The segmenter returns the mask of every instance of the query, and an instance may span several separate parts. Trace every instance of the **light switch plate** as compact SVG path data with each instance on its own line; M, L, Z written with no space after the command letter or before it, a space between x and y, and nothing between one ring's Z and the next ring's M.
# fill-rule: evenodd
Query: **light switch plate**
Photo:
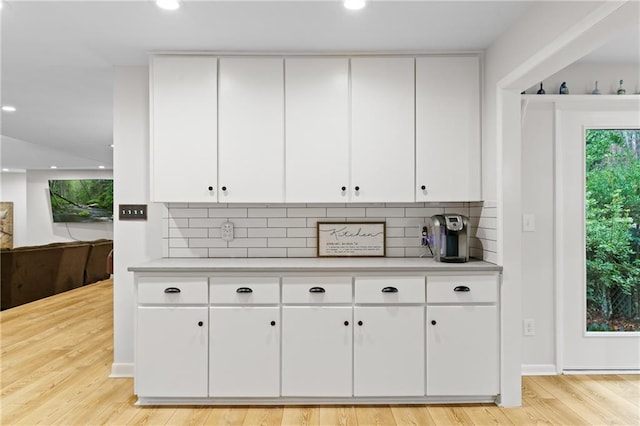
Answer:
M118 206L119 216L119 220L147 220L147 204L121 204Z
M523 232L534 232L535 230L535 215L530 213L524 213L522 216L522 228Z

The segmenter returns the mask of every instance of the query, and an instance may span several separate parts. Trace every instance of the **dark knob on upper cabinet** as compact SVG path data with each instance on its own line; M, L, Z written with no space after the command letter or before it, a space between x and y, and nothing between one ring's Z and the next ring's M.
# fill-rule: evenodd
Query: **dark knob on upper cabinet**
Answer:
M210 191L214 190L213 189L213 186L209 186L208 189Z
M432 325L436 325L437 322L434 320L432 320L431 323Z
M346 191L346 186L342 186L341 189L342 191Z
M355 191L359 191L360 189L360 187L359 186L355 186Z
M270 322L271 326L275 326L276 325L276 321L272 321Z
M426 188L425 184L424 186L423 184L421 187L421 190L425 190Z
M221 190L222 188L222 191L227 191L227 187L226 186L222 186Z
M347 326L349 325L349 321L344 321L344 325Z
M363 321L358 321L358 325L361 326L363 325Z
M198 324L198 326L202 327L203 326L203 322L201 321L199 321Z

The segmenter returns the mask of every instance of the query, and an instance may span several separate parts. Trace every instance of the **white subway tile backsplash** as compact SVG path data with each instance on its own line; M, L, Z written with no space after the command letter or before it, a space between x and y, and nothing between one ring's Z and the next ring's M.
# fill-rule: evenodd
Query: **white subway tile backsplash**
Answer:
M326 217L326 208L287 208L287 216L292 218L297 217L302 217L306 218L313 217Z
M166 205L163 222L163 257L315 257L317 250L317 222L386 222L387 257L419 257L431 254L419 244L420 228L428 217L446 212L454 212L469 215L471 225L470 255L486 260L497 259L496 202L450 203L374 203L258 204L174 203ZM234 240L228 242L221 240L220 225L228 220L234 224Z
M286 217L286 213L287 209L285 208L256 208L252 209L248 209L248 217L258 217L262 218L277 217Z
M243 218L247 217L247 208L228 208L224 209L210 208L208 212L209 217L216 218L216 217L223 218L221 217L228 218Z
M278 258L282 258L287 257L287 248L248 248L248 257L253 258L257 257Z
M269 218L267 227L283 227L287 228L291 227L295 228L306 227L307 225L307 219L303 218Z
M248 228L248 238L256 238L277 237L287 237L288 229L286 228Z
M244 258L248 257L247 254L247 248L209 248L208 251L208 257L219 257L240 258Z

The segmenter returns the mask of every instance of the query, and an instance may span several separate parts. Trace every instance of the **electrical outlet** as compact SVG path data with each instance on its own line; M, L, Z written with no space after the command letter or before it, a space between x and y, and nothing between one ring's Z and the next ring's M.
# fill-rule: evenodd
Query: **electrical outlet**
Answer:
M134 204L136 205L128 204L120 204L118 207L120 220L147 220L147 204Z
M224 222L221 226L221 237L223 241L232 241L234 238L234 226L232 222L226 221L228 222Z
M523 334L526 336L534 336L535 334L535 323L534 319L524 319L523 322Z

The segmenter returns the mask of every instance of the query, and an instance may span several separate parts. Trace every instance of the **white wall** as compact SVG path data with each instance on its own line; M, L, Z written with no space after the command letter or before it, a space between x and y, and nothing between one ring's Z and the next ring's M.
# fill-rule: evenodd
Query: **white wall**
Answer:
M114 221L114 359L112 367L112 376L116 377L120 376L129 377L133 375L134 286L132 273L127 271L128 266L142 263L150 259L162 257L162 218L165 213L164 205L149 203L148 199L149 189L149 131L148 94L149 84L147 67L116 67L114 74L114 204L148 204L148 221Z
M91 171L55 170L35 171L27 171L27 204L26 221L28 225L26 244L31 245L46 244L52 242L80 240L92 240L102 238L113 239L113 223L53 223L49 198L48 179L63 179L112 178L112 172L107 170Z
M14 210L13 215L13 246L16 247L27 245L28 238L27 235L27 177L26 172L3 172L0 176L0 201L7 202L13 202L13 206Z

